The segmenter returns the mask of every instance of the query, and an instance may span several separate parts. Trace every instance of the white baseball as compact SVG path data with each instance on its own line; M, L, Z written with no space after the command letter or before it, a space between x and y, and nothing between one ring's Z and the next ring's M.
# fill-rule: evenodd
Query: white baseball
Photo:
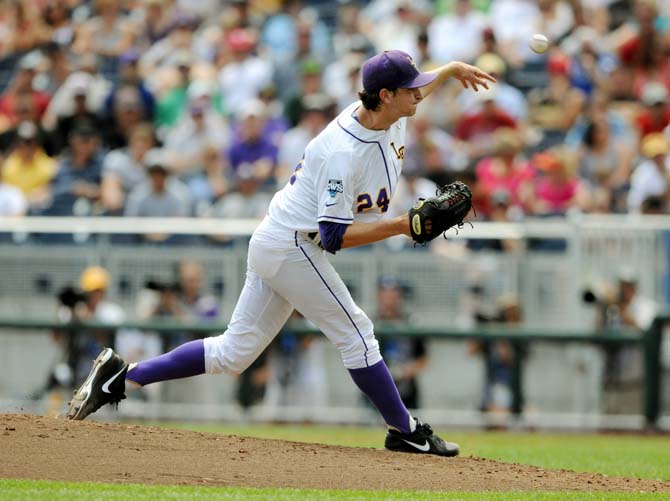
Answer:
M530 48L536 53L544 53L548 49L549 45L549 40L545 35L541 34L535 34L531 37L530 44Z

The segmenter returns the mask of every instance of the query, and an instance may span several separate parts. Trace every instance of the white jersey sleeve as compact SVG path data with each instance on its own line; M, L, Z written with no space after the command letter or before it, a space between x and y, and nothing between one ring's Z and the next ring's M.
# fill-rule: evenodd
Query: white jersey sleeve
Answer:
M354 201L354 176L351 168L353 160L351 151L335 151L326 158L323 167L317 172L315 185L317 189L318 210L317 222L328 221L347 224L351 224L354 219L353 207Z

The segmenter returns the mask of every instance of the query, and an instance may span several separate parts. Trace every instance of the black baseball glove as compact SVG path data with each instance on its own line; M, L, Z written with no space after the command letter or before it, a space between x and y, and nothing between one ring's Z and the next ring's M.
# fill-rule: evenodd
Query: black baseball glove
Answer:
M428 199L420 199L409 212L409 218L411 234L414 241L422 244L430 241L453 226L459 227L463 225L463 221L472 207L472 194L468 186L458 181L446 185L438 189L436 196Z

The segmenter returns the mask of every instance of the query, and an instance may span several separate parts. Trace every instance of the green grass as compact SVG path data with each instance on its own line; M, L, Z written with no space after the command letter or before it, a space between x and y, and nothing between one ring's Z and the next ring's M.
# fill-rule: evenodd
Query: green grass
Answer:
M540 500L565 501L580 500L617 500L662 499L659 495L647 494L597 493L595 494L575 493L446 493L424 492L388 492L279 489L226 488L204 487L160 486L83 483L73 483L19 480L0 480L0 498L4 501L43 500L53 501L92 500L110 501L174 500L234 500L263 499L295 501L320 500L433 500Z
M601 473L613 476L632 477L670 481L670 437L653 436L568 434L474 432L469 433L446 432L441 435L461 445L463 455L484 457L501 461L527 464L542 467ZM208 432L339 445L367 447L380 447L383 442L383 430L378 428L256 425L250 426L231 426L191 423L162 423L158 426Z

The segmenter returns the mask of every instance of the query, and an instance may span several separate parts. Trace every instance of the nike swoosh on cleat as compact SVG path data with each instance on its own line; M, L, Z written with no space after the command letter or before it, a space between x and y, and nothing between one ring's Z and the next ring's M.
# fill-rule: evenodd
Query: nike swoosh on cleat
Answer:
M338 204L340 202L336 202L334 203L330 203L332 204L326 203L325 205L326 207L330 207Z
M109 385L122 373L125 368L126 367L122 367L121 370L114 375L104 383L102 387L102 391L109 394L111 393L109 390Z
M402 440L408 444L419 450L423 452L428 452L430 448L428 441L427 441L422 445L411 442L404 439L400 439Z

